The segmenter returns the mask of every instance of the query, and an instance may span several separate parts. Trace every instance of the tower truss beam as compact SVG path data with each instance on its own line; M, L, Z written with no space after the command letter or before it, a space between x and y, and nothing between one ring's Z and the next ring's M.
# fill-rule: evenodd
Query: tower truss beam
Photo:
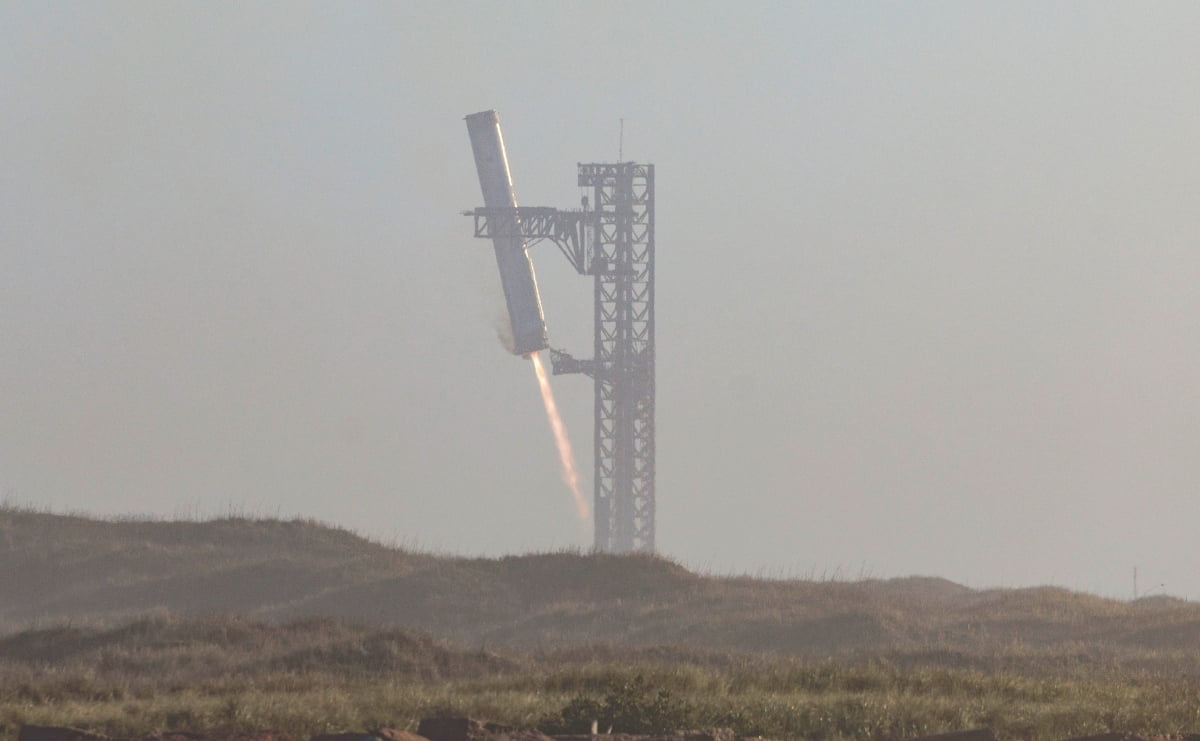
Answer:
M514 207L510 208L478 208L463 213L474 218L474 236L478 238L513 237L527 241L531 244L544 239L553 241L579 274L590 274L591 262L589 212L578 210L564 210L548 207Z

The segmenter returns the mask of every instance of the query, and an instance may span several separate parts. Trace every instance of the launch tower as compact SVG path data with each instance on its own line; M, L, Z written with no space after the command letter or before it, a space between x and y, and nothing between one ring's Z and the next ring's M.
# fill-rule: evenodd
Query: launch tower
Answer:
M655 528L655 343L654 310L654 165L627 162L612 164L580 164L577 184L591 189L593 209L585 213L590 231L588 270L594 281L594 354L592 360L579 361L560 351L551 350L554 374L585 373L594 379L594 484L595 548L611 552L654 551Z
M580 359L558 349L551 349L553 374L586 374L594 380L594 548L608 552L654 551L655 541L655 482L654 165L631 162L578 164L578 185L589 191L581 210L529 207L478 208L466 213L474 217L475 237L509 239L529 246L543 239L554 242L580 275L592 276L594 296L593 358Z

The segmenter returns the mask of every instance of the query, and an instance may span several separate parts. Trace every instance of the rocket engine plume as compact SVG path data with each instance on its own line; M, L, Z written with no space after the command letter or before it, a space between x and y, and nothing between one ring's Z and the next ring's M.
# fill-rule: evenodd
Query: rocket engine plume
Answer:
M580 489L578 473L572 448L565 426L558 410L545 368L538 352L533 352L528 355L532 361L551 428L554 436L560 459L562 478L571 491L580 519L586 522L590 517L590 508Z

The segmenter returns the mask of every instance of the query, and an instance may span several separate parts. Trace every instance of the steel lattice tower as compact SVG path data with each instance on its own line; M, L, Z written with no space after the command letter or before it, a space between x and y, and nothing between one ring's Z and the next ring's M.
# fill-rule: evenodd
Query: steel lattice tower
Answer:
M655 532L655 383L654 274L654 165L622 163L614 164L580 164L577 183L593 191L591 271L594 277L594 347L593 370L595 402L594 459L595 548L609 552L653 551Z
M612 164L579 164L578 185L591 190L591 207L578 211L540 207L478 208L465 213L475 218L475 237L513 236L532 243L547 239L555 243L580 274L594 276L594 358L580 360L558 349L550 350L554 375L582 373L594 379L594 548L608 552L654 551L655 537L655 341L654 318L654 165L624 162Z

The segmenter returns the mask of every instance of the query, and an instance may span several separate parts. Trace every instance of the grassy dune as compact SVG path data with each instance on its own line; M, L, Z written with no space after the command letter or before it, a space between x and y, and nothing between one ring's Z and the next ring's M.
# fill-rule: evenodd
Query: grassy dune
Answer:
M1189 649L1200 644L1200 605L1164 597L1127 603L1055 588L972 590L934 577L833 583L702 576L660 557L555 553L492 559L441 557L384 547L349 532L307 521L228 519L205 522L104 521L0 508L0 632L70 621L124 621L158 609L193 617L229 613L274 620L327 617L423 630L461 645L537 649L604 643L625 646L676 644L740 652L760 652L810 658L891 652L976 655L1041 651L1133 667L1147 661L1192 676L1200 675L1200 656Z
M1123 603L1059 589L973 590L932 577L836 583L704 577L660 558L555 553L497 559L448 558L390 548L317 523L230 519L207 522L101 521L0 508L0 740L12 738L21 723L76 724L123 735L153 730L279 727L298 734L386 725L412 729L421 716L448 709L506 723L574 731L594 716L623 730L727 724L743 734L816 739L892 739L987 724L1006 738L1051 739L1111 731L1171 732L1200 731L1200 605L1166 598Z

